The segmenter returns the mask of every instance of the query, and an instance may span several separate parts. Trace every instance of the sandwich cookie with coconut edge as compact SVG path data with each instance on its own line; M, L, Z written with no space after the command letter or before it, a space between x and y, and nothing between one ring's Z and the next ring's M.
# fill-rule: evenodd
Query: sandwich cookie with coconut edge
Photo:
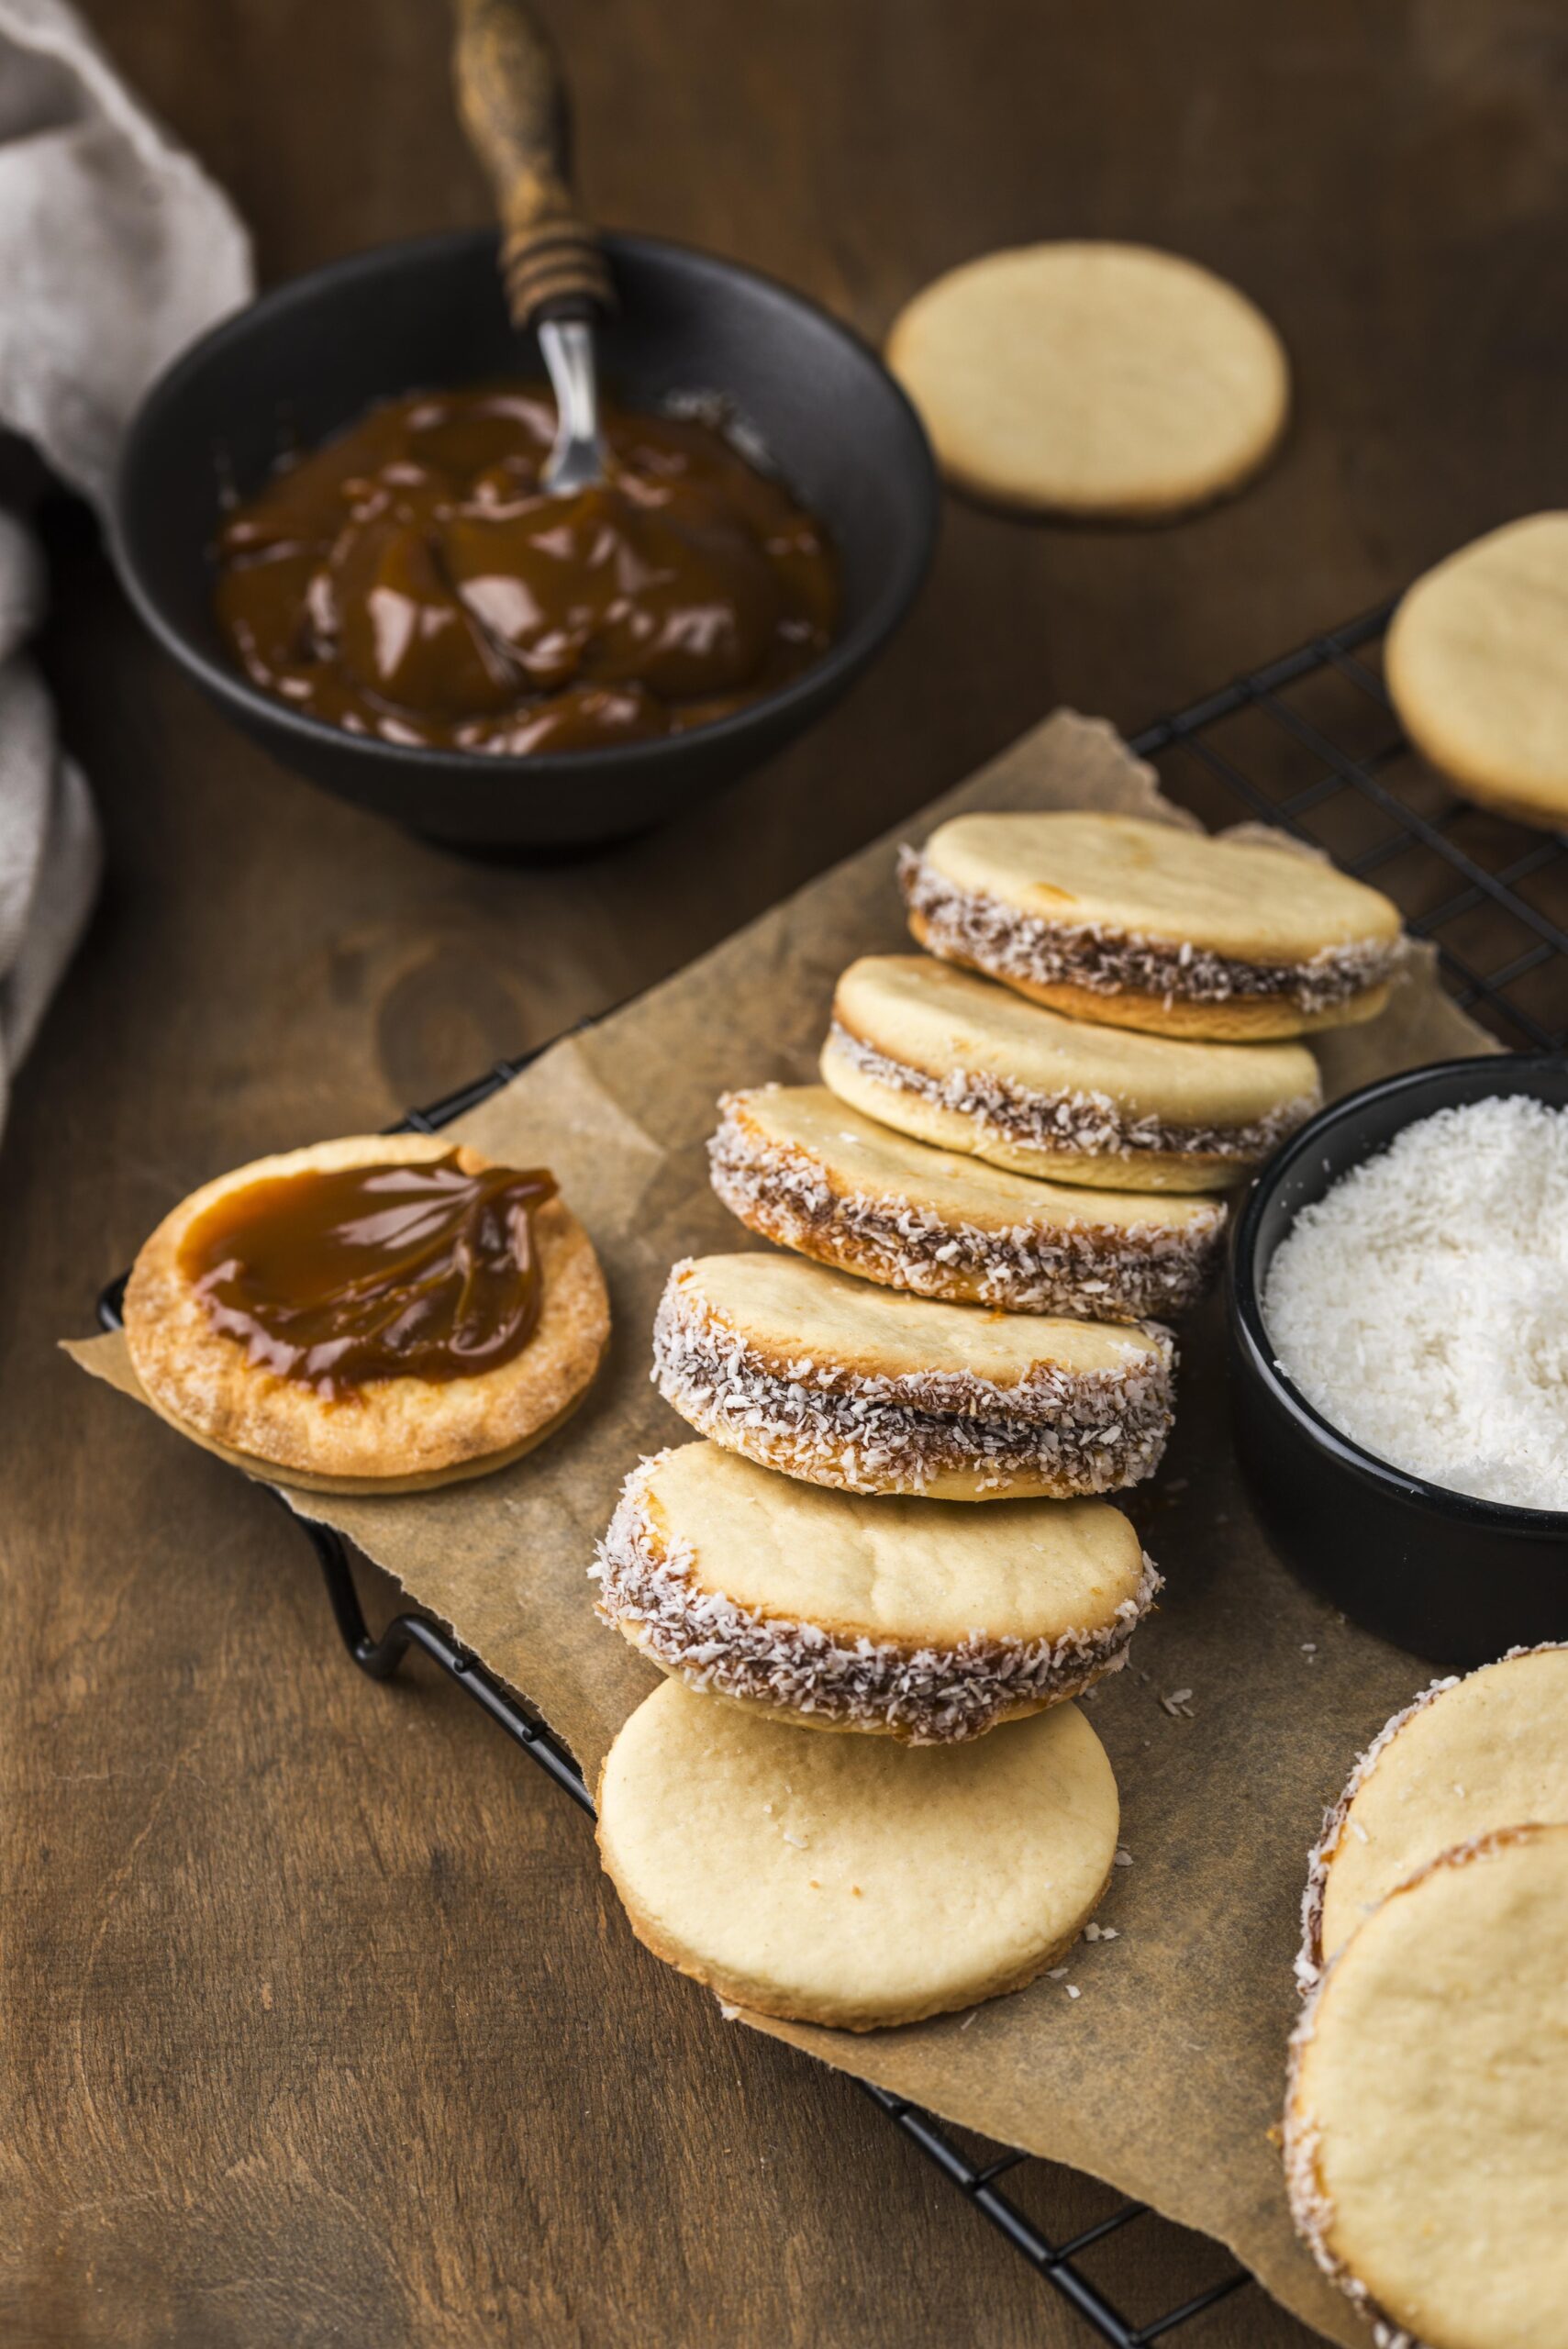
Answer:
M1132 1632L1152 1602L1161 1580L1125 1515L1103 1500L1024 1501L990 1511L924 1499L851 1497L780 1476L712 1442L695 1442L646 1459L629 1475L595 1565L600 1615L653 1663L692 1687L806 1728L887 1734L917 1744L959 1742L1073 1696L1124 1664Z
M899 874L914 934L933 954L998 979L1032 999L1078 1018L1165 1035L1235 1041L1283 1037L1367 1020L1382 1009L1403 949L1400 916L1391 901L1285 839L1215 838L1180 826L1112 814L1061 812L962 816L940 826L921 850L902 852Z
M673 1268L655 1319L653 1375L664 1397L697 1431L762 1464L812 1483L861 1493L902 1493L962 1501L1091 1495L1120 1489L1154 1472L1172 1420L1174 1346L1158 1324L1136 1327L976 1310L882 1288L788 1255L757 1252L683 1260Z
M1360 1923L1392 1890L1447 1849L1523 1821L1568 1823L1568 1644L1518 1650L1468 1675L1440 1680L1392 1718L1359 1761L1310 1857L1296 1978L1309 1990Z
M929 1147L862 1116L825 1086L772 1086L721 1097L721 1124L709 1144L712 1184L718 1197L751 1230L804 1255L873 1282L927 1297L1027 1312L1123 1321L1172 1318L1194 1305L1217 1268L1228 1213L1223 1199L1190 1195L1095 1191L1010 1174L974 1158Z
M1390 2349L1563 2349L1568 2341L1568 2234L1562 2224L1568 2130L1568 1824L1519 1824L1446 1850L1390 1893L1351 1932L1322 1976L1292 2040L1284 2138L1287 2190L1296 2224L1325 2271L1350 2295Z
M1117 1190L1211 1191L1237 1186L1320 1105L1320 1080L1312 1053L1300 1042L1226 1043L1155 1036L1074 1019L1024 1000L1016 992L924 956L872 956L854 962L839 981L820 1074L838 1097L874 1119L917 1139L1031 1176Z

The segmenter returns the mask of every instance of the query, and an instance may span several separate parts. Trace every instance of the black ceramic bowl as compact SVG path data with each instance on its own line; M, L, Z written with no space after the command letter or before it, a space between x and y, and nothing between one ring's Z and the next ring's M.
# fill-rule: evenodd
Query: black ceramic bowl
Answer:
M120 576L150 630L233 721L312 782L428 835L472 846L559 847L601 841L643 829L740 777L815 720L869 663L906 614L929 563L940 501L932 460L915 412L873 351L802 296L747 269L662 241L607 237L620 308L601 337L602 374L629 404L651 406L680 391L721 393L757 432L791 489L829 529L841 563L844 606L840 635L820 662L777 693L727 718L681 735L564 757L512 758L406 748L346 733L289 707L255 687L235 668L213 620L211 550L226 490L253 491L284 449L311 447L349 424L372 402L409 390L541 370L505 314L494 233L464 231L374 249L288 283L215 329L185 353L150 392L129 436L117 486L114 539Z
M1233 1417L1240 1463L1256 1508L1273 1543L1305 1580L1362 1626L1436 1663L1472 1667L1513 1646L1568 1638L1568 1513L1520 1508L1448 1491L1399 1470L1351 1442L1319 1414L1275 1364L1260 1298L1273 1254L1302 1207L1317 1202L1351 1167L1387 1146L1402 1129L1439 1110L1500 1095L1526 1094L1558 1107L1568 1103L1568 1057L1523 1055L1443 1062L1374 1084L1329 1106L1271 1160L1233 1223L1228 1302Z

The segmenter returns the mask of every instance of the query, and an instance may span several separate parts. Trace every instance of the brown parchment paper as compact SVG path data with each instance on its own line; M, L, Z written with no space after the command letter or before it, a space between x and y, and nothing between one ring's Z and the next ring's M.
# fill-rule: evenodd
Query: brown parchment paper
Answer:
M1078 1946L1066 1982L1043 1981L968 2015L864 2037L767 2021L760 2028L1006 2143L1075 2165L1228 2243L1284 2305L1339 2342L1364 2344L1365 2328L1314 2268L1291 2232L1274 2145L1306 1853L1358 1749L1431 1675L1417 1661L1345 1625L1296 1585L1270 1553L1243 1498L1225 1418L1218 1305L1212 1302L1184 1334L1175 1437L1159 1478L1129 1505L1168 1580L1159 1613L1134 1640L1132 1667L1102 1686L1089 1710L1116 1766L1130 1865L1118 1868L1101 1919L1118 1938ZM889 834L587 1034L559 1044L453 1131L516 1163L549 1163L601 1249L617 1323L606 1371L582 1411L547 1448L484 1481L384 1500L285 1494L299 1512L332 1522L541 1711L594 1778L614 1732L658 1676L594 1618L585 1572L625 1474L639 1455L689 1434L648 1382L651 1319L671 1261L680 1254L752 1244L707 1190L704 1148L722 1087L812 1075L837 974L857 952L906 949ZM1107 726L1061 712L904 828L907 838L962 808L1095 806L1183 820ZM1375 1024L1324 1040L1319 1053L1329 1095L1406 1065L1495 1048L1441 994L1425 959ZM108 1336L69 1349L85 1370L138 1395L122 1339Z

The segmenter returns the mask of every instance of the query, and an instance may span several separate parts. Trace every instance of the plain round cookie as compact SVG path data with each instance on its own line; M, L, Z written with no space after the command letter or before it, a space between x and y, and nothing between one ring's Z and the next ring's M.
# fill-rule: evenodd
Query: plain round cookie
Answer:
M1082 1188L1010 1174L976 1158L933 1148L862 1116L825 1086L770 1086L722 1097L720 1126L708 1145L715 1192L744 1225L771 1241L849 1274L922 1296L1017 1311L1129 1321L1178 1315L1196 1301L1218 1265L1228 1213L1224 1200L1188 1194L1140 1194Z
M609 1333L609 1305L596 1255L585 1232L559 1197L547 1201L531 1218L543 1287L539 1324L514 1359L478 1375L435 1383L407 1376L372 1382L343 1400L328 1403L307 1386L250 1364L243 1346L214 1326L181 1260L181 1244L191 1225L220 1198L261 1182L355 1166L417 1163L447 1156L455 1145L446 1137L373 1135L328 1141L254 1162L200 1187L168 1215L140 1250L127 1287L124 1331L133 1367L151 1407L182 1432L253 1475L322 1491L414 1491L489 1472L525 1453L551 1434L581 1402L599 1364ZM456 1153L464 1171L477 1173L495 1162L460 1144Z
M1071 1018L928 956L867 956L851 964L839 982L819 1070L826 1084L853 1108L911 1136L1029 1175L1119 1190L1213 1191L1243 1183L1270 1151L1318 1107L1321 1082L1311 1052L1300 1042L1222 1043L1161 1037Z
M1129 1639L1158 1590L1160 1579L1122 1513L1099 1500L1018 1502L999 1512L926 1500L854 1497L780 1476L710 1442L666 1450L632 1471L597 1557L598 1612L651 1662L695 1687L807 1727L894 1735L916 1743L956 1742L1074 1695L1125 1662Z
M1251 301L1195 262L1140 245L1068 240L1000 251L967 263L926 287L895 319L887 344L887 362L918 408L948 478L984 498L1072 516L1158 520L1238 489L1262 463L1281 438L1289 412L1289 367L1279 336Z
M1568 511L1551 511L1508 524L1454 553L1414 583L1396 612L1385 646L1385 677L1400 719L1415 746L1467 796L1532 825L1556 829L1568 822Z
M1162 1329L981 1311L881 1288L788 1254L758 1252L682 1260L672 1270L654 1320L654 1376L662 1396L702 1435L783 1474L843 1490L973 1502L1093 1495L1121 1489L1155 1470L1172 1421L1174 1347Z
M1568 2232L1562 2227L1568 2138L1568 1825L1525 1825L1450 1851L1389 1897L1354 1932L1325 1976L1293 2039L1284 2137L1293 2216L1320 2263L1369 2315L1430 2349L1563 2349L1568 2341Z
M1119 1810L1111 1765L1083 1714L1064 1704L963 1745L907 1747L887 1739L816 1736L705 1698L669 1679L621 1727L603 1766L598 1791L599 1853L638 1936L652 1952L737 2005L773 2016L861 2031L913 2021L1020 1987L1065 1954L1099 1901L1114 1865Z
M1363 1021L1382 1010L1401 950L1401 916L1390 900L1280 836L1228 838L1117 814L1062 811L966 815L940 825L920 852L904 850L899 873L914 936L931 952L1003 982L1029 998L1075 1017L1168 1035L1240 1041L1285 1036Z
M1520 1822L1568 1822L1568 1644L1517 1652L1461 1679L1440 1680L1389 1722L1360 1762L1311 1856L1298 1977L1308 1985L1386 1895L1446 1849Z

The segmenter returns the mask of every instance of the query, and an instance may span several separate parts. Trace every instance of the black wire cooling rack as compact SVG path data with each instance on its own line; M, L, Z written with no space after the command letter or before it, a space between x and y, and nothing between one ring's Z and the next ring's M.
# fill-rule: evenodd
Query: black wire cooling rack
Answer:
M1568 835L1536 832L1458 800L1402 740L1383 683L1379 655L1388 608L1343 626L1140 733L1130 747L1157 764L1167 793L1215 827L1251 818L1285 828L1396 899L1411 933L1434 942L1446 988L1511 1049L1564 1049L1568 1035ZM1081 2264L1085 2254L1148 2213L1145 2205L1123 2201L1095 2221L1057 2239L1019 2206L1015 2177L1031 2157L1001 2147L973 2154L923 2110L865 2082L866 2093L1111 2349L1148 2349L1252 2281L1236 2266L1163 2313L1140 2322L1127 2317ZM353 1661L373 1680L392 1677L412 1648L441 1668L586 1812L594 1804L574 1761L539 1718L435 1621L405 1612L376 1637L367 1625L346 1545L328 1527L295 1519L315 1548L339 1633ZM489 1073L401 1122L396 1130L436 1131L503 1088L537 1052ZM102 1326L119 1327L123 1276L98 1301Z

